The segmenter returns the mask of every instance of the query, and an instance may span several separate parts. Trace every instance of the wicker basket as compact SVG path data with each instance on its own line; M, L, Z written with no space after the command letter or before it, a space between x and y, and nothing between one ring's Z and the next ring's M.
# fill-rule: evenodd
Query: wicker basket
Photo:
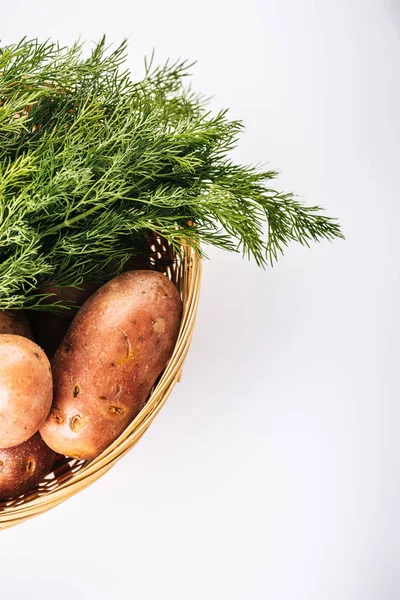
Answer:
M182 259L175 257L170 246L162 239L156 237L151 240L149 260L151 268L164 272L177 286L183 302L183 316L179 335L172 358L154 387L145 406L136 418L118 439L98 457L92 461L80 461L63 457L56 463L54 471L36 488L29 493L12 500L0 503L0 529L11 527L52 508L88 486L104 474L138 442L166 401L174 386L180 379L182 367L191 341L199 297L201 273L201 261L191 248L184 248Z

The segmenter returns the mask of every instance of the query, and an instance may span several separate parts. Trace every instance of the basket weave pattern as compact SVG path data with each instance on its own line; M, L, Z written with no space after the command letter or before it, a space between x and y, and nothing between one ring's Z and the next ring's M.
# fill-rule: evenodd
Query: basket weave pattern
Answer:
M180 379L183 363L188 351L193 331L199 297L201 274L201 261L192 249L184 248L181 258L175 256L171 247L166 241L155 236L151 241L149 261L149 267L162 272L175 284L180 293L183 303L183 315L179 334L172 358L155 385L144 408L118 439L97 458L91 461L82 461L60 457L56 463L54 471L48 475L42 483L29 493L12 500L0 502L0 529L11 527L52 508L88 486L104 474L139 441L166 401L174 386Z

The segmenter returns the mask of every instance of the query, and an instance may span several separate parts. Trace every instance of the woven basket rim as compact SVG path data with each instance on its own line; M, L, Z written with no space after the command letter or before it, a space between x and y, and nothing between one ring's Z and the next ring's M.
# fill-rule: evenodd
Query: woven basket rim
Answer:
M199 299L202 267L200 258L192 248L185 246L183 250L182 264L183 270L183 285L181 291L183 303L183 314L179 333L172 357L143 409L113 444L95 459L90 461L63 483L56 485L55 489L26 502L22 500L20 504L7 505L0 510L0 529L8 528L40 514L56 506L90 485L102 476L138 442L164 405L174 386L180 379L183 364L190 346L196 317Z

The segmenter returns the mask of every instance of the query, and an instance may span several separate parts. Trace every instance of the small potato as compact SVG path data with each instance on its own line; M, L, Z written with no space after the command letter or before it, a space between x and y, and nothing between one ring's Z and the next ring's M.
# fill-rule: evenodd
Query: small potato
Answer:
M93 459L109 446L123 431L143 407L155 381L170 359L178 336L182 310L181 300L175 286L162 274L151 271L134 271L121 274L103 286L88 299L78 313L56 353L52 362L54 397L52 409L40 432L46 443L58 453L81 459Z
M0 449L0 500L14 498L31 490L38 485L49 472L51 472L56 455L44 442L38 433L31 438L18 446L6 449Z
M92 282L88 282L83 284L81 288L62 288L55 286L42 287L41 291L52 296L45 299L43 303L52 303L60 301L72 308L67 308L61 309L57 312L39 311L29 311L28 316L36 342L42 347L48 357L52 358L73 320L79 308L95 290L99 288L100 283Z
M50 364L42 349L32 341L21 336L3 333L0 337L0 448L7 448L21 444L37 432L49 413L52 401L52 380Z
M33 334L26 315L22 310L2 310L0 313L0 334L10 334L19 335L27 338L33 340Z

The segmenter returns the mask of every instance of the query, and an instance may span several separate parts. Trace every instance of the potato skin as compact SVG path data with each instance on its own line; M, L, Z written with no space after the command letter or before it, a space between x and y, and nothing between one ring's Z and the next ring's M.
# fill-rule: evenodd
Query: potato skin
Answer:
M31 490L42 481L42 480L52 469L56 455L44 442L38 433L31 438L18 446L6 449L0 449L0 500L14 498Z
M0 448L8 448L19 445L34 435L48 416L52 402L52 380L50 364L42 349L32 341L21 336L3 333L0 337Z
M133 271L121 274L103 286L89 298L80 310L57 351L52 362L54 389L53 407L48 418L40 431L45 442L58 453L81 459L93 459L109 446L123 431L145 404L152 386L160 373L166 366L172 354L178 335L182 311L182 304L175 286L162 274L151 271Z
M60 309L58 312L38 311L28 311L28 317L35 339L39 346L43 348L47 356L51 359L55 353L79 309L77 307L81 306L94 291L99 288L101 284L96 282L88 282L83 284L80 289L74 288L61 288L54 285L42 286L41 291L46 294L51 294L51 297L46 298L43 302L48 304L60 301L67 305L71 306L71 308Z
M10 334L19 335L27 338L33 340L33 336L31 328L29 322L25 313L21 310L0 310L0 334Z

